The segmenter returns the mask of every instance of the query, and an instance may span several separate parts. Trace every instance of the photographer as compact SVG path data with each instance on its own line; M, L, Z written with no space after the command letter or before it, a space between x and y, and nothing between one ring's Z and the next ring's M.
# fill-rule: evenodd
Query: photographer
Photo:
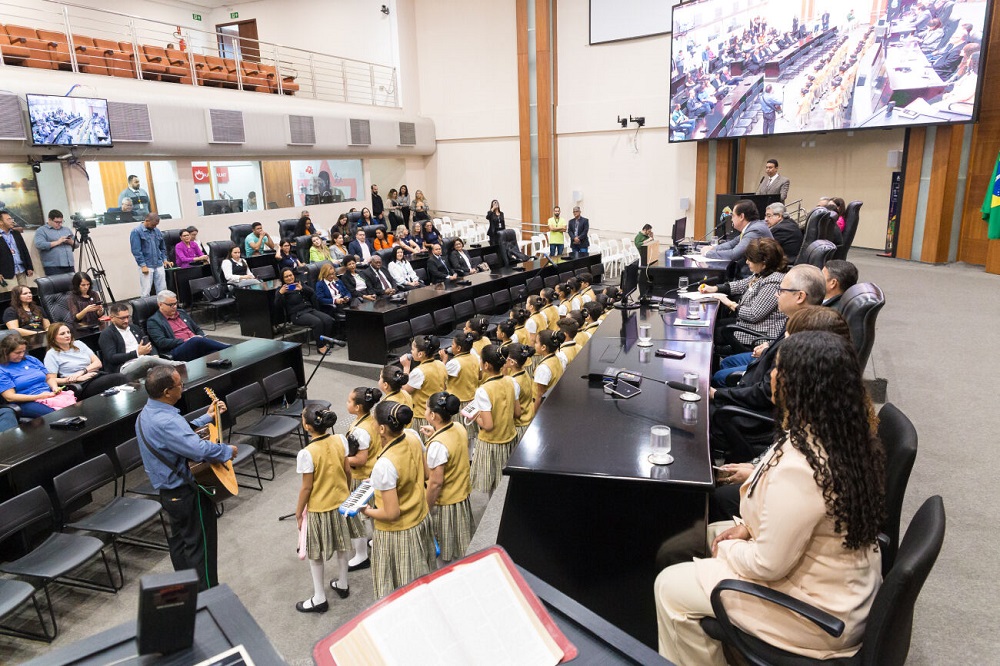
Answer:
M63 226L64 218L62 211L54 209L49 211L47 218L47 224L36 231L34 237L34 245L39 251L41 260L45 275L51 276L59 274L74 273L74 263L73 250L75 246L74 231Z

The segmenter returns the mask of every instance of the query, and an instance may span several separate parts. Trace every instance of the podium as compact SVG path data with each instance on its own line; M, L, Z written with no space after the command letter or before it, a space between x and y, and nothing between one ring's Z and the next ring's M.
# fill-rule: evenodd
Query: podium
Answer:
M659 263L660 257L660 242L654 239L649 239L642 244L639 248L640 266L644 266Z
M716 216L721 218L722 212L726 207L731 209L739 200L748 200L753 201L757 208L759 218L763 219L766 207L772 203L781 203L780 196L776 194L768 195L759 195L755 193L728 193L728 194L716 194ZM731 231L731 224L727 224L727 233Z

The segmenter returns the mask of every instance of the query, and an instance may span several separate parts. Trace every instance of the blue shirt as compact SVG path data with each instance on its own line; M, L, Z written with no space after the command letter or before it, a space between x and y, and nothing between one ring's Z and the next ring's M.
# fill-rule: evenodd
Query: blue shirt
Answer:
M130 250L136 262L140 268L144 266L154 269L162 266L166 260L166 249L162 233L155 227L151 229L146 227L145 223L141 223L130 232Z
M45 267L74 267L73 243L67 243L61 244L53 248L51 243L63 237L73 237L73 232L64 226L58 230L47 224L36 230L34 237L34 245L40 252L42 263Z
M760 106L762 113L776 113L777 108L781 105L781 100L769 93L765 93L760 96Z
M38 395L52 390L46 381L47 370L40 360L30 355L26 354L23 360L17 363L9 363L0 364L0 393L13 388L16 393L24 395Z
M188 460L198 461L225 462L231 458L232 450L229 445L212 443L202 439L191 429L191 424L200 427L212 421L212 416L206 415L188 423L176 407L150 398L138 417L135 429L145 469L155 489L171 489L179 487L193 479L187 464ZM148 448L155 448L172 466L165 465ZM146 439L140 434L140 423Z
M12 231L0 231L0 235L9 247L14 261L14 275L26 272L25 267L20 256L16 241Z

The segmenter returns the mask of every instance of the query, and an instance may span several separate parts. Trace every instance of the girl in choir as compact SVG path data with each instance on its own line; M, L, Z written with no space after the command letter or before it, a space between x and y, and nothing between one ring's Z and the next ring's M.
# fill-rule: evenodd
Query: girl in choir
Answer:
M446 563L462 557L468 548L473 531L473 519L469 498L471 487L467 431L453 419L460 411L462 403L457 396L446 392L432 394L426 405L425 418L428 424L420 430L426 442L426 461L428 472L426 496L432 520L433 532L440 550L440 559Z
M377 388L357 387L348 395L347 412L357 417L347 430L347 438L357 442L357 452L348 457L348 463L352 471L351 490L355 490L362 482L370 477L380 446L380 440L372 411L382 397L382 392ZM370 567L367 544L368 539L363 522L356 517L347 521L351 530L351 540L354 550L354 555L349 562L349 570L353 571Z
M397 402L413 409L412 396L403 389L410 376L403 372L401 367L395 364L391 364L383 367L381 372L378 386L384 395L382 401Z
M480 382L480 357L472 352L475 334L462 332L454 338L451 348L453 356L449 361L442 350L442 356L448 376L448 392L456 396L461 402L460 409L464 409L467 404L471 401ZM468 429L469 438L474 438L477 433L476 423L471 423Z
M570 296L571 293L569 287L566 283L560 283L555 286L555 291L559 299L559 303L557 309L560 318L565 317L571 309Z
M497 325L496 334L498 342L498 346L501 351L505 350L509 345L514 344L513 337L514 331L516 327L516 321L512 319L508 319L501 322Z
M604 309L599 303L591 301L585 304L582 311L584 318L584 325L580 331L586 335L588 340L592 337L597 328L600 326L601 318L604 313Z
M517 435L518 443L534 416L535 412L532 379L526 367L526 363L534 355L534 350L526 345L513 343L507 348L504 372L519 386L518 399L521 409L520 415L515 419L515 427Z
M425 490L425 463L421 441L415 432L406 428L412 422L413 412L408 406L392 402L384 402L375 407L375 417L381 442L381 450L372 470L371 479L375 492L374 507L368 505L361 510L363 514L374 521L374 530L372 554L372 573L375 597L380 598L437 568L432 526Z
M545 288L539 294L545 302L545 304L542 311L546 318L548 330L557 330L557 324L560 317L558 307L555 303L557 298L555 290L551 288Z
M515 321L515 329L511 337L512 341L526 345L529 337L526 328L526 323L529 318L530 314L526 308L522 306L516 306L510 310L509 317Z
M476 355L480 356L483 348L491 343L487 335L490 323L487 317L480 315L476 315L467 322L463 330L466 332L473 333L477 335L475 342L473 344L473 350Z
M440 340L434 335L422 335L413 339L411 346L411 353L401 357L400 362L404 372L409 375L408 381L402 388L410 394L414 405L418 408L423 405L432 394L446 389L448 376L444 363L437 357L440 349ZM426 424L423 418L412 417L416 429Z
M543 312L545 305L544 299L539 296L530 296L527 300L526 304L530 317L525 323L525 330L527 334L527 340L519 340L519 342L533 347L539 332L548 328L548 323Z
M566 336L566 341L561 344L556 354L562 363L564 369L576 356L579 352L581 347L575 339L580 329L576 320L571 317L566 317L559 320L559 330Z
M557 349L567 340L565 334L561 331L544 331L539 337L536 347L536 353L542 355L542 359L535 368L534 375L534 406L536 414L541 404L544 393L557 383L564 371L561 360L556 356Z
M569 303L567 307L568 311L580 310L583 302L580 293L580 284L578 278L572 277L566 281L567 297Z
M339 576L330 585L341 599L349 597L348 572L348 557L351 546L351 535L346 519L337 509L350 496L348 481L350 474L347 460L349 452L346 438L332 435L330 431L337 421L336 413L313 404L306 407L301 414L302 426L309 439L309 444L298 453L296 461L297 472L302 475L302 483L298 497L295 515L300 531L302 527L303 513L307 508L307 537L306 548L315 592L309 599L296 603L296 610L303 613L324 613L329 609L324 574L324 561L336 557Z
M576 279L579 281L580 289L581 308L586 303L596 300L596 295L592 287L592 283L594 278L592 274L588 272L583 272Z
M521 407L518 399L520 388L516 382L501 374L506 361L496 346L490 345L483 349L482 360L483 382L476 391L474 399L475 407L479 410L475 417L479 430L472 466L472 484L474 489L491 495L501 479L502 470L516 443L515 420L521 415Z

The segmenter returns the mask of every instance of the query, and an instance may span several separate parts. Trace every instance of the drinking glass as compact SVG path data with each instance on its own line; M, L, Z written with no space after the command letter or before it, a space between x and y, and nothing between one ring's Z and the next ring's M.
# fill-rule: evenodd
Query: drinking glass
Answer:
M671 448L671 431L669 427L664 425L657 425L650 428L650 446L651 452L648 459L652 464L661 465L669 464L673 462L673 458L670 454Z

